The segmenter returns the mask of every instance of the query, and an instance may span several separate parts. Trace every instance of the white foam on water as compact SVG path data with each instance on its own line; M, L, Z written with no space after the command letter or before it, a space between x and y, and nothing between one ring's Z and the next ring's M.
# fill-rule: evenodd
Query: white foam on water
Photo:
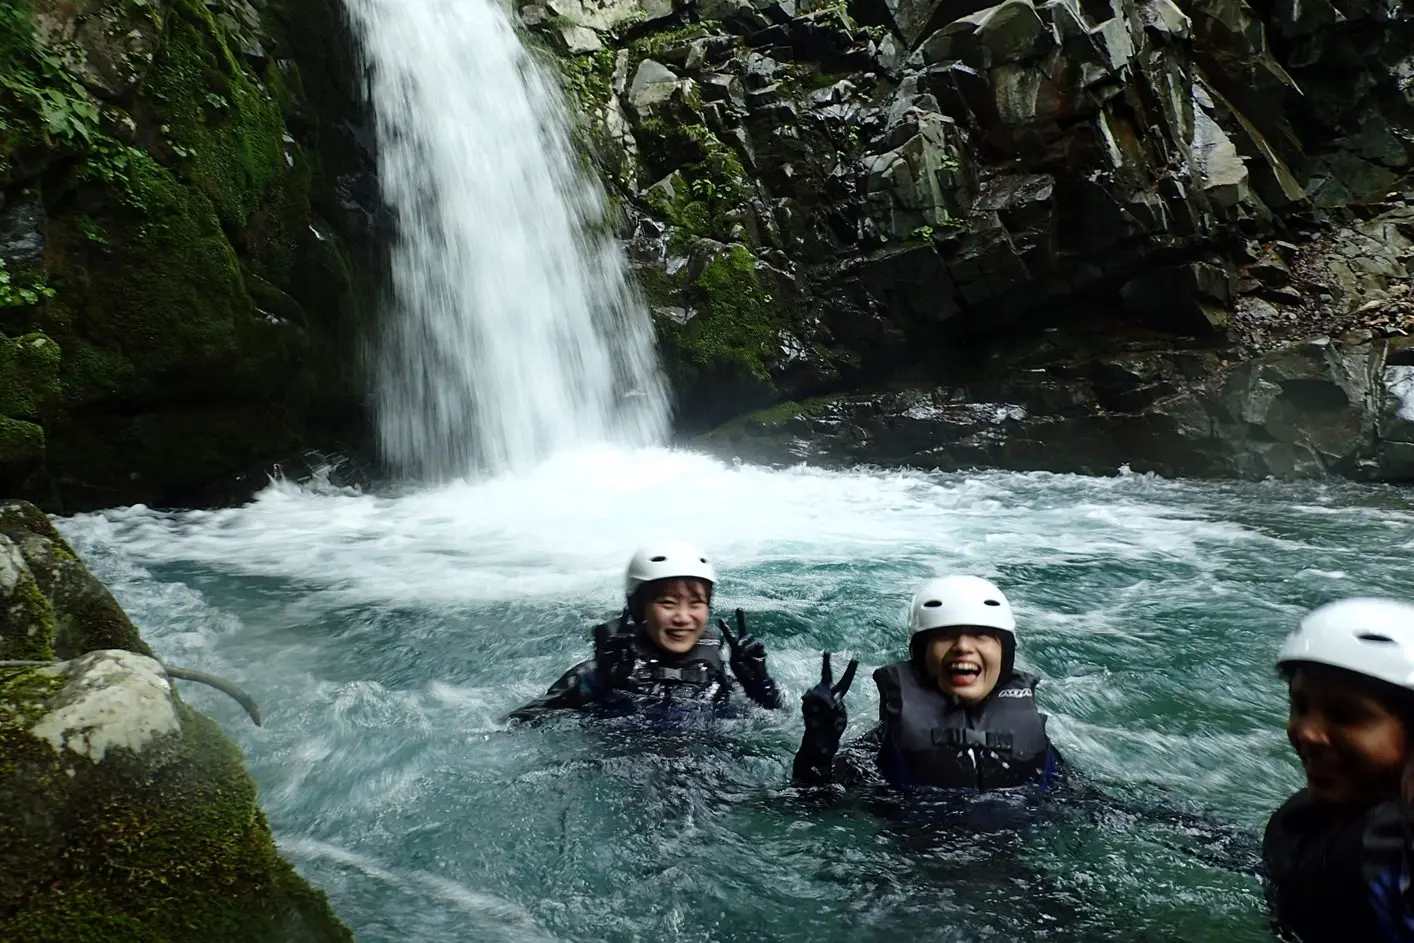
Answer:
M1291 548L1300 544L1262 534L1169 498L1160 504L1154 482L1043 475L939 476L907 471L833 472L803 467L785 470L730 465L695 453L662 449L621 450L605 447L566 454L522 472L479 481L460 481L395 497L306 490L286 482L273 485L244 507L171 513L137 506L79 515L65 525L80 540L122 545L128 567L179 561L208 565L224 571L294 580L327 597L323 605L405 602L427 605L571 599L614 605L626 561L636 547L655 538L679 537L696 542L713 555L730 596L734 569L766 565L849 566L853 561L896 562L899 593L930 573L962 569L987 575L1011 563L1138 559L1218 566L1206 548L1240 544Z

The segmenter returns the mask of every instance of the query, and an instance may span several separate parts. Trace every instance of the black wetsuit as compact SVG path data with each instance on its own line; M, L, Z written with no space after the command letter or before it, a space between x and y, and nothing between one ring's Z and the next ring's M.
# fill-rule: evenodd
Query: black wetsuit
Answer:
M1269 820L1262 845L1273 930L1280 939L1310 943L1402 943L1414 940L1414 920L1406 887L1411 879L1410 846L1404 809L1392 800L1352 817L1327 804L1315 802L1304 789L1285 803Z
M708 628L691 652L680 655L666 653L647 638L642 631L619 619L607 624L613 633L633 633L634 661L632 673L623 683L607 688L601 682L594 658L573 667L551 686L546 694L511 713L509 719L523 721L534 720L556 711L590 709L613 715L650 711L667 712L676 710L725 712L734 685L722 658L722 640L714 629Z

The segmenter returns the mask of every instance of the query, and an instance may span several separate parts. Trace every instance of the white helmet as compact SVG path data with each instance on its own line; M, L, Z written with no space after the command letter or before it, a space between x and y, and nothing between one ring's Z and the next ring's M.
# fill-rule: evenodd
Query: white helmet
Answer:
M910 616L910 643L922 632L941 628L971 626L994 629L1004 633L1014 642L1016 631L1014 614L1006 597L993 583L980 577L964 575L952 575L927 580L913 597Z
M673 578L694 578L703 580L713 587L716 581L715 569L705 554L694 546L684 542L668 540L640 548L631 559L626 572L626 595L631 598L640 586L651 581Z
M1282 646L1277 661L1278 666L1293 662L1311 662L1341 668L1408 689L1414 689L1414 604L1387 598L1358 597L1326 604L1309 613Z

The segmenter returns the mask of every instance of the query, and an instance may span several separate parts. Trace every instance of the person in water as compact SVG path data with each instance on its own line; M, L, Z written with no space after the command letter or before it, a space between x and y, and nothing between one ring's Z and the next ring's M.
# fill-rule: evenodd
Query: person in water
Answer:
M833 683L829 654L824 652L821 683L804 695L805 732L793 766L795 782L806 785L863 780L873 773L893 786L992 789L1052 782L1061 762L1046 733L1046 717L1037 710L1034 693L1040 679L1015 669L1016 627L1012 609L1004 594L992 583L976 576L952 575L926 581L911 602L909 657L873 672L880 697L880 721L874 729L839 751L847 720L844 700L858 663L852 660L838 684Z
M1414 870L1411 865L1414 837L1414 604L1389 599L1353 597L1311 611L1281 648L1277 664L1289 688L1288 738L1304 769L1307 783L1271 817L1264 834L1262 854L1273 927L1279 937L1309 943L1414 941Z
M570 709L601 709L612 714L632 713L647 709L725 708L733 686L722 657L723 641L730 649L728 664L744 694L761 706L772 709L782 706L779 690L767 671L765 645L748 633L743 611L736 610L737 636L733 636L725 621L719 620L717 632L708 627L712 597L717 578L714 566L702 551L684 542L671 541L637 550L626 572L626 607L621 617L594 627L594 657L571 668L540 698L511 713L509 720L532 720L554 711Z

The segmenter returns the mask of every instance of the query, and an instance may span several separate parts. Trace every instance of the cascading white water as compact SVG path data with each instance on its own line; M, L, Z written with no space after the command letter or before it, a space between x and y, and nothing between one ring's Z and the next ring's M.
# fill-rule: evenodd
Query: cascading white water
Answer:
M437 478L520 468L568 447L600 442L651 444L667 430L666 398L654 356L651 321L627 279L620 247L597 226L605 210L602 190L576 157L558 87L523 47L498 0L346 0L366 57L378 127L381 187L399 222L392 274L395 308L377 354L378 427L386 457L405 472Z

